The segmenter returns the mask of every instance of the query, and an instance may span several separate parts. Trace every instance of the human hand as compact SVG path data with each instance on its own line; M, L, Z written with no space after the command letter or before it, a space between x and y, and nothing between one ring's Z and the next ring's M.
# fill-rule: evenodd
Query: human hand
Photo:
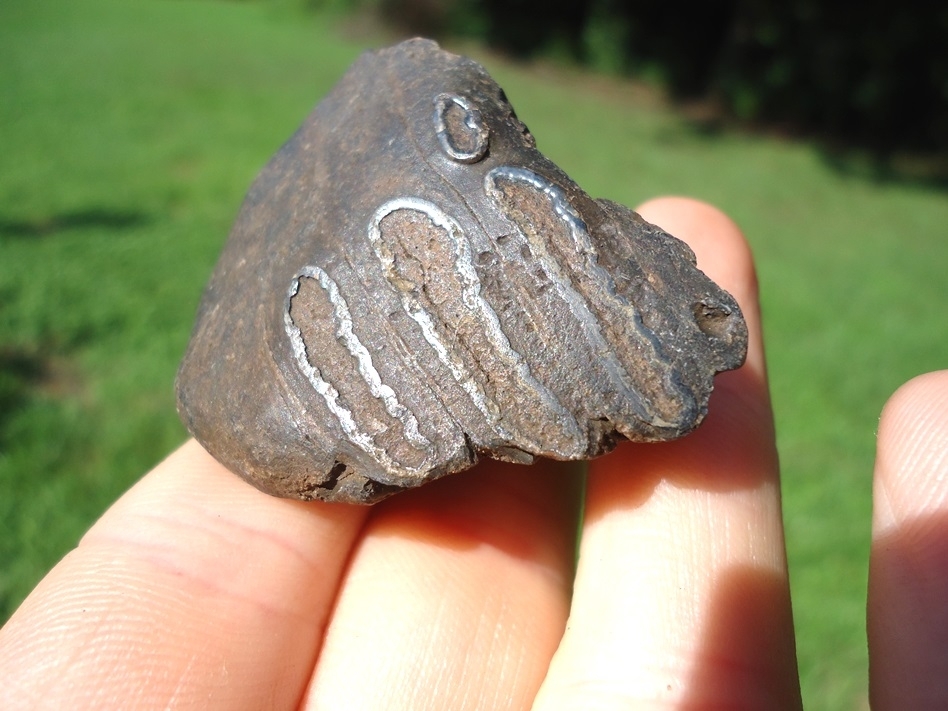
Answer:
M127 707L394 709L576 709L729 707L775 709L800 707L780 509L777 467L751 256L737 228L717 210L693 201L666 198L643 206L642 215L693 245L701 268L741 302L751 333L748 363L738 371L719 375L708 421L694 434L675 443L620 446L617 452L589 464L578 569L573 566L584 479L574 466L548 461L526 468L492 461L368 508L275 499L260 493L224 469L193 441L184 445L117 502L42 582L0 633L0 706L7 708ZM914 593L898 561L875 555L870 603L875 697L906 700L897 666L911 641L893 610L923 626L945 598L948 562L926 588L923 609L899 603ZM879 491L892 503L886 519L877 507L879 540L901 541L902 522L948 510L948 494L922 487L929 505L913 508L912 458L920 449L886 451L884 443L909 436L886 421L908 422L924 399L894 399L880 433ZM941 637L929 633L926 656L948 648L944 623ZM922 578L936 567L920 558L910 572ZM939 532L932 526L890 550ZM948 415L942 412L942 451ZM948 395L945 374L936 383Z

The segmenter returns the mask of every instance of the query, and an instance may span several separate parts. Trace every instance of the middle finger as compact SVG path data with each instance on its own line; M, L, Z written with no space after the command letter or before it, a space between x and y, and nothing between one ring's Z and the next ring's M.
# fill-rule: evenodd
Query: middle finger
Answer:
M373 511L344 582L306 701L309 708L450 710L529 708L564 629L572 584L577 520L582 480L576 466L546 461L527 467L488 460L471 471L456 474L380 504Z

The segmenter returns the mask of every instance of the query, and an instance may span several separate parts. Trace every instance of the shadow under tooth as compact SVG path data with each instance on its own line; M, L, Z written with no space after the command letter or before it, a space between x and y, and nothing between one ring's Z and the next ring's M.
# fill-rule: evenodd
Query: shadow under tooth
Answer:
M481 285L468 242L457 224L432 204L416 199L404 199L387 203L377 213L377 232L369 235L391 285L400 293L404 308L418 324L432 348L487 420L502 441L514 443L532 453L559 456L577 456L586 450L586 437L576 421L546 388L535 379L527 362L512 348L495 311L481 294Z
M589 347L613 382L612 392L620 392L619 412L607 413L620 418L630 416L658 424L663 420L653 404L662 401L662 383L660 378L650 380L634 377L640 362L657 362L655 344L641 322L633 306L617 296L612 278L599 266L586 226L558 187L528 170L506 166L491 170L485 180L485 190L523 232L535 259L549 273L554 289L580 324Z
M286 327L294 346L294 352L303 371L339 421L345 435L392 474L409 475L426 467L431 451L430 442L418 433L416 419L397 400L393 391L384 384L371 362L371 357L353 332L348 306L334 281L318 267L312 267L295 280L295 293L291 295ZM315 368L309 357L308 353L318 353L322 368Z

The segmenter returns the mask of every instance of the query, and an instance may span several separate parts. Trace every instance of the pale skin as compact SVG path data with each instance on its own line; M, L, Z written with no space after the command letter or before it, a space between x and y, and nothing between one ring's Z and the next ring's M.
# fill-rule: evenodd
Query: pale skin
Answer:
M586 481L575 466L546 462L528 468L491 462L368 508L281 500L260 493L223 468L193 441L182 446L120 499L36 588L0 633L0 707L5 709L84 708L471 710L800 708L774 439L752 256L738 228L714 207L681 198L663 198L640 207L642 216L692 244L700 267L739 300L750 327L750 350L745 367L718 377L708 420L695 434L675 443L624 446L589 465ZM868 616L871 696L875 709L936 709L948 703L948 370L916 378L897 392L886 407L879 427ZM582 505L582 540L575 570L576 532Z

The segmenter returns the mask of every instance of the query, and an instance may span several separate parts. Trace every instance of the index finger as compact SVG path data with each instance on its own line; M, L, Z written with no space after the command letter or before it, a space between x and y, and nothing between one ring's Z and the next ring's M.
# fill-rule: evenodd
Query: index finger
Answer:
M159 465L122 497L38 586L0 632L0 708L173 707L248 709L292 707L299 702L310 676L345 562L366 514L365 507L281 500L261 493L226 470L192 440Z

